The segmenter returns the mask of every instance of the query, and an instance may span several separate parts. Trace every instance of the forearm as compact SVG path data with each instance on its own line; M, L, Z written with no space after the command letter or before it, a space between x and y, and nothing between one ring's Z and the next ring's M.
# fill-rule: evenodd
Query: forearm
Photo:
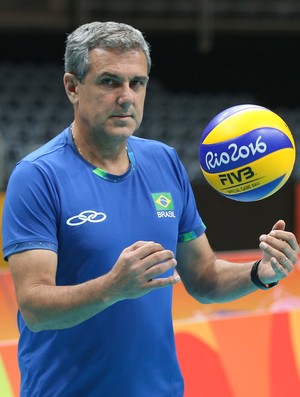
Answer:
M69 328L85 321L119 301L126 299L135 299L155 289L167 287L180 281L175 275L163 276L167 272L175 267L177 263L171 250L164 250L159 243L139 241L124 249L121 253L117 261L109 272L104 275L89 281L70 286L56 286L56 254L45 250L26 251L20 254L11 255L10 262L19 307L25 321L32 331Z
M92 317L116 302L117 300L113 293L108 280L109 275L105 275L96 279L77 285L71 286L60 286L40 284L31 287L30 292L27 293L26 297L19 302L20 310L29 328L34 332L53 329L62 329L74 326Z
M188 292L197 300L202 303L214 303L231 301L242 297L258 289L253 283L250 275L253 262L249 263L233 263L218 259L215 262L213 269L208 270L210 274L207 273L194 282L189 284Z

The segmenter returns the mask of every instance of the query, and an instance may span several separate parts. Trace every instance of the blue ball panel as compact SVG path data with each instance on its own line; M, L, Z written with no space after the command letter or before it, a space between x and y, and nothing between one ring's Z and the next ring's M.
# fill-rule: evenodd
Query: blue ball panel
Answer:
M200 144L199 149L199 161L202 169L209 174L213 174L230 170L244 166L266 156L271 153L287 148L293 148L293 145L288 136L279 130L272 128L259 128L248 133L226 141L213 144Z
M242 193L231 195L226 195L225 193L221 192L220 193L224 196L233 200L239 201L242 202L249 202L261 200L273 192L280 184L286 174L284 174L284 175L265 185L249 191Z

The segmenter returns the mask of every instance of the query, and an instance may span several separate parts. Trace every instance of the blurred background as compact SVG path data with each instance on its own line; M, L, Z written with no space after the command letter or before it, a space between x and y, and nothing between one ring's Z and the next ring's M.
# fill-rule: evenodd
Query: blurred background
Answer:
M294 231L300 241L300 163L298 159L289 182L272 197L253 203L234 202L213 191L201 174L198 159L198 146L203 129L214 116L230 106L249 103L265 106L279 114L289 126L295 138L298 154L300 149L300 4L298 0L36 0L0 0L0 221L7 182L15 163L25 155L55 136L72 122L73 112L63 89L63 58L66 35L81 24L96 20L103 21L112 20L131 24L142 31L151 45L153 65L146 102L144 121L137 135L158 139L175 147L188 172L200 212L208 228L207 234L214 249L222 252L222 256L237 262L256 260L259 256L258 235L269 231L278 218L285 219L289 230ZM260 291L234 302L220 305L199 305L189 297L180 283L174 289L174 326L179 359L186 382L186 397L283 397L300 397L300 295L299 291L300 267L296 266L293 274L269 292ZM16 324L17 305L8 266L0 259L0 397L17 397L19 393L19 374L17 362L18 330Z
M278 217L286 219L289 228L297 232L297 190L295 185L300 177L300 169L298 159L289 183L275 195L269 199L254 203L243 203L231 202L215 193L203 179L198 163L198 145L202 131L211 118L226 108L238 104L253 103L268 107L279 114L287 122L297 141L300 136L299 68L300 64L300 4L298 0L109 0L0 0L0 189L4 191L10 174L15 163L26 154L60 132L72 122L72 108L66 97L62 82L65 35L81 24L95 20L112 20L131 24L142 31L151 45L153 65L146 103L144 121L137 134L161 140L175 147L188 171L195 192L200 213L208 227L208 235L215 249L226 250L257 247L258 234L269 230Z

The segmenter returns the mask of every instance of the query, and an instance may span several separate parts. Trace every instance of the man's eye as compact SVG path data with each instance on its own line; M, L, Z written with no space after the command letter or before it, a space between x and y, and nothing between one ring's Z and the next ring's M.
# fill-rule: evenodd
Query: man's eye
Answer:
M131 82L131 86L135 88L144 87L146 84L146 82L141 80L135 80Z
M109 78L106 78L101 80L101 84L106 85L112 86L114 83L114 81L113 80Z

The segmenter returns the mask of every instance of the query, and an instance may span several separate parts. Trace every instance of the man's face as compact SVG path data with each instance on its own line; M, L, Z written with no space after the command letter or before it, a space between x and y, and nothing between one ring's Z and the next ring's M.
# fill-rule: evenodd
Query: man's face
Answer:
M147 61L143 52L132 50L123 53L101 49L94 49L90 51L90 68L83 81L77 85L77 99L75 105L75 117L82 128L93 132L93 135L101 139L105 137L119 137L126 138L132 135L134 131L138 128L142 120L146 88L148 80L147 65Z

